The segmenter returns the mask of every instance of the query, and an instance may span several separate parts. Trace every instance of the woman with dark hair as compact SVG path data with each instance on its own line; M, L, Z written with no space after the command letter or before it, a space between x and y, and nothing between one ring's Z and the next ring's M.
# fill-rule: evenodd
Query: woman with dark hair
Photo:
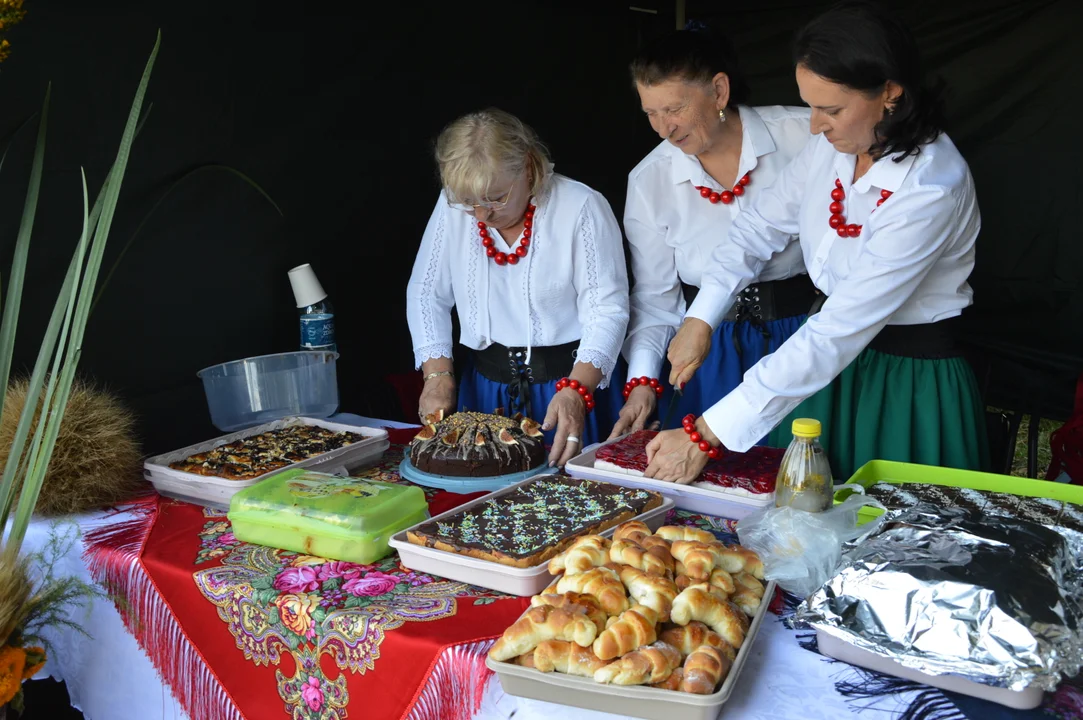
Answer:
M750 369L741 384L683 430L662 433L649 445L647 476L679 482L691 482L720 447L743 452L790 415L820 419L834 474L845 479L868 460L883 459L979 470L987 458L984 413L974 375L953 340L956 320L974 296L967 280L973 268L980 218L973 180L965 160L942 130L939 93L925 88L916 43L907 28L880 4L856 1L837 4L800 31L794 45L795 75L802 97L811 108L811 131L819 135L731 226L728 241L718 245L699 294L668 352L675 383L690 379L708 355L711 334L740 289L797 233L810 276L825 299L819 309L784 345ZM788 441L789 425L782 425L777 441Z
M745 212L810 140L807 108L747 106L749 91L729 41L701 24L665 37L642 50L631 64L631 73L645 115L662 140L630 173L624 220L635 280L632 291L629 335L623 350L629 365L628 397L612 435L642 429L661 402L660 417L668 416L668 405L677 401L680 414L701 412L740 383L743 373L797 330L814 300L814 288L808 278L797 242L781 247L758 270L755 281L745 287L731 310L714 328L710 355L678 399L660 383L666 348L700 286L702 274L717 244L724 241L731 222Z

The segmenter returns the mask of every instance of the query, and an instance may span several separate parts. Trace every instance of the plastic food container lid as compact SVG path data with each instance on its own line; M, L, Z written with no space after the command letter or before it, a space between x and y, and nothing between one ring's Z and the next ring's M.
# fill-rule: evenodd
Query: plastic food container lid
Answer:
M424 492L418 487L352 477L342 477L299 468L279 474L235 494L231 500L229 516L231 520L253 521L266 524L280 518L300 530L310 529L320 534L369 535L378 533L427 508Z

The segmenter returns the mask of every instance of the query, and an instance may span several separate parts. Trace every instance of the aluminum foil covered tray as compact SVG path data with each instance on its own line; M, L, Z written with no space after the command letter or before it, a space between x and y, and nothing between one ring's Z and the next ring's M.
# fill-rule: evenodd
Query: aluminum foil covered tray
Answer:
M1016 691L1037 687L1053 691L1062 677L1075 676L1083 663L1083 535L1068 529L1052 529L1026 520L987 516L962 508L944 508L922 502L885 523L876 533L844 553L841 569L798 608L798 616L818 631L868 652L929 676L953 676L988 686Z

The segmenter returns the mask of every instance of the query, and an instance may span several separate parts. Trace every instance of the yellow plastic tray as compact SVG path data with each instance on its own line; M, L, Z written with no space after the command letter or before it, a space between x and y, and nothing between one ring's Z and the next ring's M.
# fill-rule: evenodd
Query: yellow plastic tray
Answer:
M916 483L973 489L977 490L1053 499L1083 505L1083 486L987 473L880 460L867 462L847 482L867 487L877 483ZM865 507L858 510L858 523L863 524L880 515L882 511L876 508ZM844 489L835 494L835 504L839 503L851 494L854 490Z

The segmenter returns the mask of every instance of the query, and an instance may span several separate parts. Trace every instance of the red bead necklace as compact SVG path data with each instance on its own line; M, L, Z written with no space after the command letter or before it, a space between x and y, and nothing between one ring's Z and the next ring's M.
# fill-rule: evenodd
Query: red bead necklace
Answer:
M727 205L733 202L735 196L740 197L745 193L745 188L750 182L751 171L740 178L731 191L724 191L720 193L714 191L710 188L705 186L695 186L701 196L713 204L721 203Z
M518 247L511 253L498 252L494 246L494 242L488 230L486 223L480 221L477 223L479 234L487 256L492 259L498 265L502 266L506 264L515 265L519 260L527 255L532 233L532 223L536 207L532 204L528 204L524 217L524 229Z
M829 206L830 215L829 220L830 227L836 230L839 237L848 237L857 238L861 233L863 225L847 224L844 214L843 216L845 195L841 181L838 177L835 181L835 185L830 194L832 202ZM881 190L881 197L877 203L877 207L883 204L893 193L887 190Z

